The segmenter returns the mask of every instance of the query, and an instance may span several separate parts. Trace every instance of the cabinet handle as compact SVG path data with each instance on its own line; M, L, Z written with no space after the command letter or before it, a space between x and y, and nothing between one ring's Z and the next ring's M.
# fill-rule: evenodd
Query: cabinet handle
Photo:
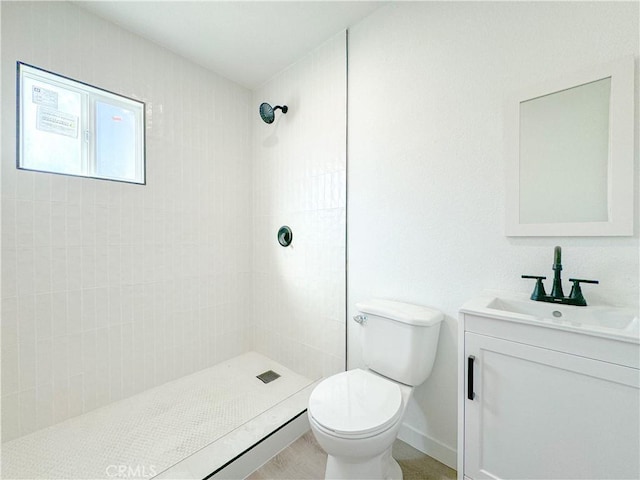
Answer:
M474 381L473 378L474 368L474 364L475 356L468 356L468 367L467 372L468 376L467 381L467 397L470 401L475 399L475 394L473 390Z

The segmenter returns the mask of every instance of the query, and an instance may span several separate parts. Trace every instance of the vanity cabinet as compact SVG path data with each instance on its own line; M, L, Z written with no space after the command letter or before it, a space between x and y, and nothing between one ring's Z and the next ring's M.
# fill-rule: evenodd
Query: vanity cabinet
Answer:
M606 349L617 347L605 341L594 355L600 358L589 358L589 350L598 343L591 337L586 339L587 345L581 345L581 339L572 339L570 332L475 315L462 312L461 318L459 373L459 421L458 474L460 479L640 479L640 371L633 353L638 351L638 345L632 346L631 355L606 359Z

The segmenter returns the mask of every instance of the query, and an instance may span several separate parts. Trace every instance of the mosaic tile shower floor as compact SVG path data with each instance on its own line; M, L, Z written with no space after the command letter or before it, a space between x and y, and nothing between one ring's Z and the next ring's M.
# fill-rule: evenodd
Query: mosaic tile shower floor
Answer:
M2 479L86 479L117 478L119 472L130 478L150 478L221 437L310 384L310 380L255 352L249 352L214 366L33 433L2 444ZM282 376L267 385L255 377L267 370L274 370Z

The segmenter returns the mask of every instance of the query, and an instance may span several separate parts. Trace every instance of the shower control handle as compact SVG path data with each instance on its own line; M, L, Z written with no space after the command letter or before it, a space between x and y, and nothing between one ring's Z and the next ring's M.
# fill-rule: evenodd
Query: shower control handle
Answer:
M353 318L353 320L357 323L363 326L367 319L366 315L355 315Z
M284 247L288 247L292 242L292 238L293 236L291 228L285 225L278 230L277 237L279 244Z

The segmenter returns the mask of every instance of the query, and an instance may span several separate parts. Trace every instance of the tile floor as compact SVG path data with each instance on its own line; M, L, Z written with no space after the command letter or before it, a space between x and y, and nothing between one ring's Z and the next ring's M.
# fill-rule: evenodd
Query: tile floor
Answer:
M248 477L247 480L315 480L323 478L326 461L326 455L316 441L311 432L308 432ZM393 447L393 455L402 468L404 480L456 480L456 471L419 451L400 440L396 440Z
M260 414L273 407L311 383L308 379L255 352L249 352L214 366L33 433L2 444L2 478L23 479L96 479L113 478L121 468L125 468L127 478L148 478L161 472ZM270 368L283 375L267 385L254 377Z

